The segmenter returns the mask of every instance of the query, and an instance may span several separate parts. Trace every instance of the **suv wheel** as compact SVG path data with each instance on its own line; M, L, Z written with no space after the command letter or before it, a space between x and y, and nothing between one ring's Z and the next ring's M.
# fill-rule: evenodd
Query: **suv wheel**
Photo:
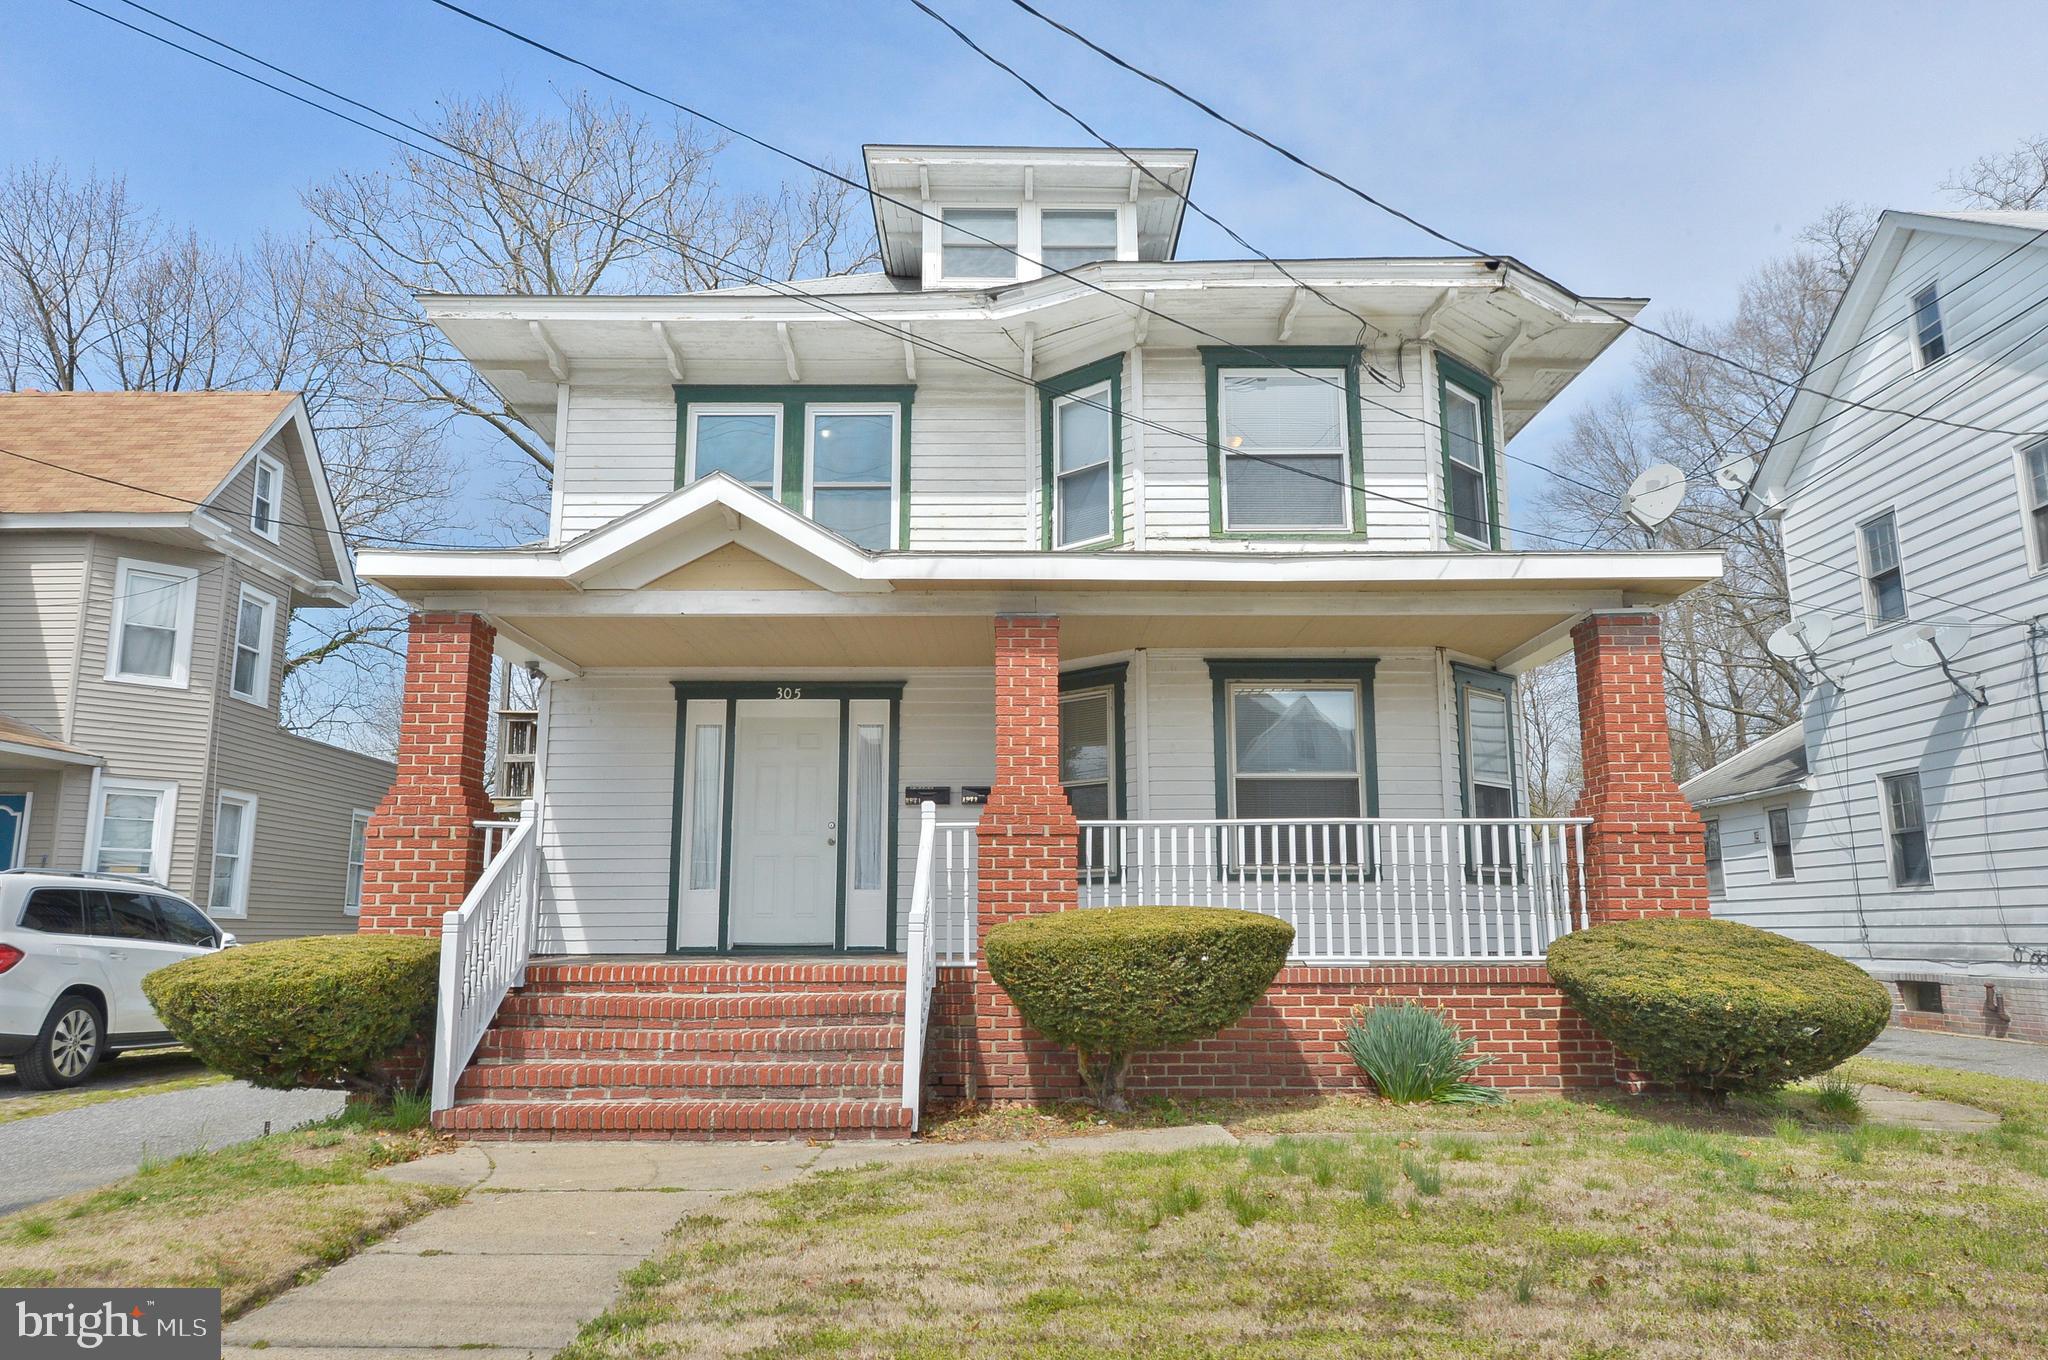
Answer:
M103 1056L106 1038L103 1018L96 1004L82 997L62 997L46 1019L33 1047L16 1061L18 1083L26 1089L52 1089L78 1085L90 1076Z

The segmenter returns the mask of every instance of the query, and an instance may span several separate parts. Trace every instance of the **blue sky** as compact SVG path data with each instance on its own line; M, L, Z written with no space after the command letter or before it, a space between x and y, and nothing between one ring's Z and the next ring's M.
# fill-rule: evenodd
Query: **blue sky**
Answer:
M2048 30L2035 3L1612 5L1201 3L1094 5L1044 0L1045 8L1450 234L1522 259L1583 292L1650 295L1652 324L1677 308L1718 315L1745 274L1833 200L1939 207L1935 186L1947 171L2048 127L2042 77ZM863 140L1074 144L1083 135L901 0L848 3L472 3L476 8L813 157L854 161ZM14 0L0 20L0 160L42 157L126 175L136 197L225 241L302 223L299 186L342 170L382 165L390 149L375 138L130 34L58 0ZM1105 64L1000 0L931 0L935 6L1121 142L1200 148L1194 198L1275 256L1439 254L1443 248ZM167 13L375 105L419 114L441 93L515 89L538 101L552 88L595 80L418 0L152 0ZM1578 406L1627 379L1627 345L1612 353L1522 436L1517 451L1540 458ZM787 169L765 153L733 150L720 171L733 186L771 184ZM1183 256L1239 255L1213 228L1190 219Z

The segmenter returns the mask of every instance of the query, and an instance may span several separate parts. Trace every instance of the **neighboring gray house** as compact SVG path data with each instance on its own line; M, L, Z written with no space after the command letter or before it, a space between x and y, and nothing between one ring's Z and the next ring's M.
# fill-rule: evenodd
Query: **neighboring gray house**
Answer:
M302 401L294 393L0 393L0 866L79 868L146 875L195 898L244 939L352 930L365 822L393 779L393 764L286 732L277 720L288 624L293 608L350 604L356 584Z
M1794 619L1814 638L1801 720L1684 786L1707 824L1718 913L1804 939L1858 962L1892 987L1900 1018L1917 1025L2048 1041L2048 477L2048 213L1890 213L1886 213L1797 395L1749 492L1748 507L1776 518L1782 533Z

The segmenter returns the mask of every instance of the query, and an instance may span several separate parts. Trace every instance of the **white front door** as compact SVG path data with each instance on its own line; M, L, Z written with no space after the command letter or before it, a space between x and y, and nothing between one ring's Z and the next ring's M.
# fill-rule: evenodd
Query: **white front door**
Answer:
M734 797L731 828L730 939L735 946L835 946L838 863L839 705L833 700L740 700L736 706Z

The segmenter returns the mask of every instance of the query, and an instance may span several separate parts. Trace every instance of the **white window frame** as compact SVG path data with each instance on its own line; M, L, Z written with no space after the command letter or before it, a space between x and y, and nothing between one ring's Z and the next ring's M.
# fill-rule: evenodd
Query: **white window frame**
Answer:
M1354 700L1354 777L1358 787L1358 810L1351 818L1369 817L1369 790L1366 779L1365 706L1363 687L1358 681L1335 679L1303 680L1230 679L1225 685L1225 707L1228 813L1231 820L1245 816L1238 810L1238 752L1235 697L1241 689L1329 690L1348 693ZM1265 781L1306 780L1329 781L1339 776L1322 772L1296 773L1256 773L1242 777ZM1284 821L1348 820L1336 813L1288 819L1259 818Z
M1706 871L1708 892L1711 897L1724 896L1726 891L1725 874L1726 847L1721 834L1722 821L1719 817L1703 818L1703 855Z
M88 872L98 872L105 804L110 793L151 794L157 798L148 879L167 887L176 817L177 783L172 781L105 777L102 771L95 771L90 797L84 866Z
M1785 882L1796 881L1797 860L1796 841L1790 818L1790 804L1765 809L1765 841L1772 882ZM1790 864L1790 872L1779 874L1777 865L1776 842L1773 835L1772 819L1779 814L1783 815L1786 828L1786 856Z
M1116 535L1116 478L1120 432L1117 425L1110 381L1105 381L1077 391L1060 395L1052 400L1053 486L1052 524L1054 549L1074 549L1112 542ZM1061 541L1062 521L1061 511L1064 481L1075 473L1092 470L1096 465L1109 469L1104 533L1091 538ZM1100 411L1108 432L1102 463L1062 472L1060 463L1061 411L1063 406L1085 401Z
M1071 214L1075 213L1104 214L1113 218L1113 240L1109 254L1089 263L1113 262L1135 258L1135 248L1126 256L1126 205L1046 202L1035 207L1037 246L1030 257L1040 262L1035 267L1040 277L1058 277L1061 271L1044 262L1044 220L1047 214ZM1065 266L1068 271L1087 265Z
M280 541L285 467L280 460L268 454L258 452L253 463L250 529L274 544ZM259 507L267 503L262 491L266 474L270 480L270 494L268 498L267 527Z
M1447 485L1443 490L1449 538L1456 544L1492 550L1491 532L1496 513L1489 470L1486 464L1491 452L1486 446L1487 418L1487 399L1446 374L1441 385L1445 400L1462 399L1471 404L1478 438L1481 463L1476 466L1461 459L1451 452L1447 433L1444 438L1445 460L1459 468L1477 474L1480 483L1483 514L1482 537L1474 537L1459 530L1452 489ZM1439 411L1439 421L1447 421L1446 412Z
M275 638L278 600L266 592L245 584L238 591L235 609L230 620L228 688L231 696L265 709L269 708L270 677ZM254 602L263 612L261 643L256 656L253 692L246 692L236 687L240 655L243 649L240 639L240 621L243 605Z
M1907 337L1915 371L1924 371L1945 359L1952 350L1946 332L1946 317L1942 308L1942 296L1938 279L1930 279L1908 295L1909 308L1906 320ZM1921 297L1933 293L1936 335L1943 347L1942 354L1931 359L1926 356L1919 317Z
M2014 450L2014 465L2018 488L2022 530L2030 571L2037 574L2048 570L2048 546L2040 542L2035 532L2036 514L2048 515L2048 500L2035 505L2029 458L2036 450L2048 461L2048 436L2016 446Z
M246 918L253 864L253 847L259 800L256 795L223 789L217 794L211 835L212 851L208 863L208 914L217 917ZM239 840L230 852L236 862L238 871L232 900L225 905L216 907L213 902L218 863L223 852L219 842L222 809L230 805L240 808L242 813Z
M1904 567L1904 550L1903 539L1895 507L1888 505L1856 521L1854 528L1856 554L1865 610L1867 631L1874 634L1911 622L1911 609L1907 577ZM1896 554L1903 612L1895 619L1880 618L1874 572L1867 548L1866 529L1880 520L1889 518Z
M1932 827L1928 813L1924 780L1918 768L1878 772L1874 779L1884 833L1883 854L1886 864L1888 886L1894 890L1913 891L1934 887ZM1911 776L1918 787L1921 816L1920 834L1922 835L1927 866L1927 879L1920 883L1904 883L1899 878L1895 844L1898 828L1893 816L1887 781L1892 777Z
M855 402L851 403L811 403L804 406L804 469L803 514L815 523L815 494L819 486L816 477L817 460L815 447L817 416L886 414L890 422L889 446L889 540L885 550L895 550L900 546L901 490L902 406L894 402ZM879 489L880 483L833 482L824 484L824 489Z
M1217 438L1219 442L1217 471L1223 533L1343 535L1353 532L1351 472L1349 393L1344 368L1218 368L1215 382ZM1240 376L1272 377L1278 374L1304 376L1336 383L1338 445L1331 449L1263 449L1253 456L1232 449L1224 441L1227 426L1228 380ZM1233 522L1230 501L1230 458L1270 459L1292 457L1330 457L1334 455L1338 468L1336 492L1343 516L1341 524L1239 524Z
M780 503L783 492L783 478L784 406L779 403L690 403L688 428L685 438L685 485L693 483L700 478L696 467L699 418L704 415L720 415L771 416L774 423L774 439L771 466L773 477L770 498Z
M1036 267L1026 265L1026 260L1036 260L1037 216L1030 203L963 203L950 204L937 208L935 214L940 220L930 224L933 232L929 245L930 261L934 271L928 276L939 282L958 285L999 285L1015 282L1026 277L1027 267L1036 275ZM950 275L945 272L945 218L953 212L1010 212L1015 216L1017 229L1013 265L1010 273L995 275Z
M196 604L196 584L199 573L196 568L123 557L117 560L109 630L105 679L111 682L175 689L190 687L190 661ZM120 668L122 637L126 626L128 583L132 571L150 572L180 578L171 674L167 677L122 672Z
M352 809L347 841L345 849L344 901L342 910L345 916L359 916L361 909L362 875L367 862L367 828L373 814L370 810ZM356 857L360 847L361 859Z
M931 215L924 220L922 276L928 286L991 287L1042 277L1057 277L1057 272L1044 267L1042 260L1043 215L1048 212L1114 212L1117 222L1115 250L1110 261L1134 261L1139 257L1135 206L1126 200L1091 202L1029 199L1004 201L925 203L924 210ZM1016 257L1012 271L998 276L947 276L944 269L943 218L948 211L1014 211L1017 215Z

